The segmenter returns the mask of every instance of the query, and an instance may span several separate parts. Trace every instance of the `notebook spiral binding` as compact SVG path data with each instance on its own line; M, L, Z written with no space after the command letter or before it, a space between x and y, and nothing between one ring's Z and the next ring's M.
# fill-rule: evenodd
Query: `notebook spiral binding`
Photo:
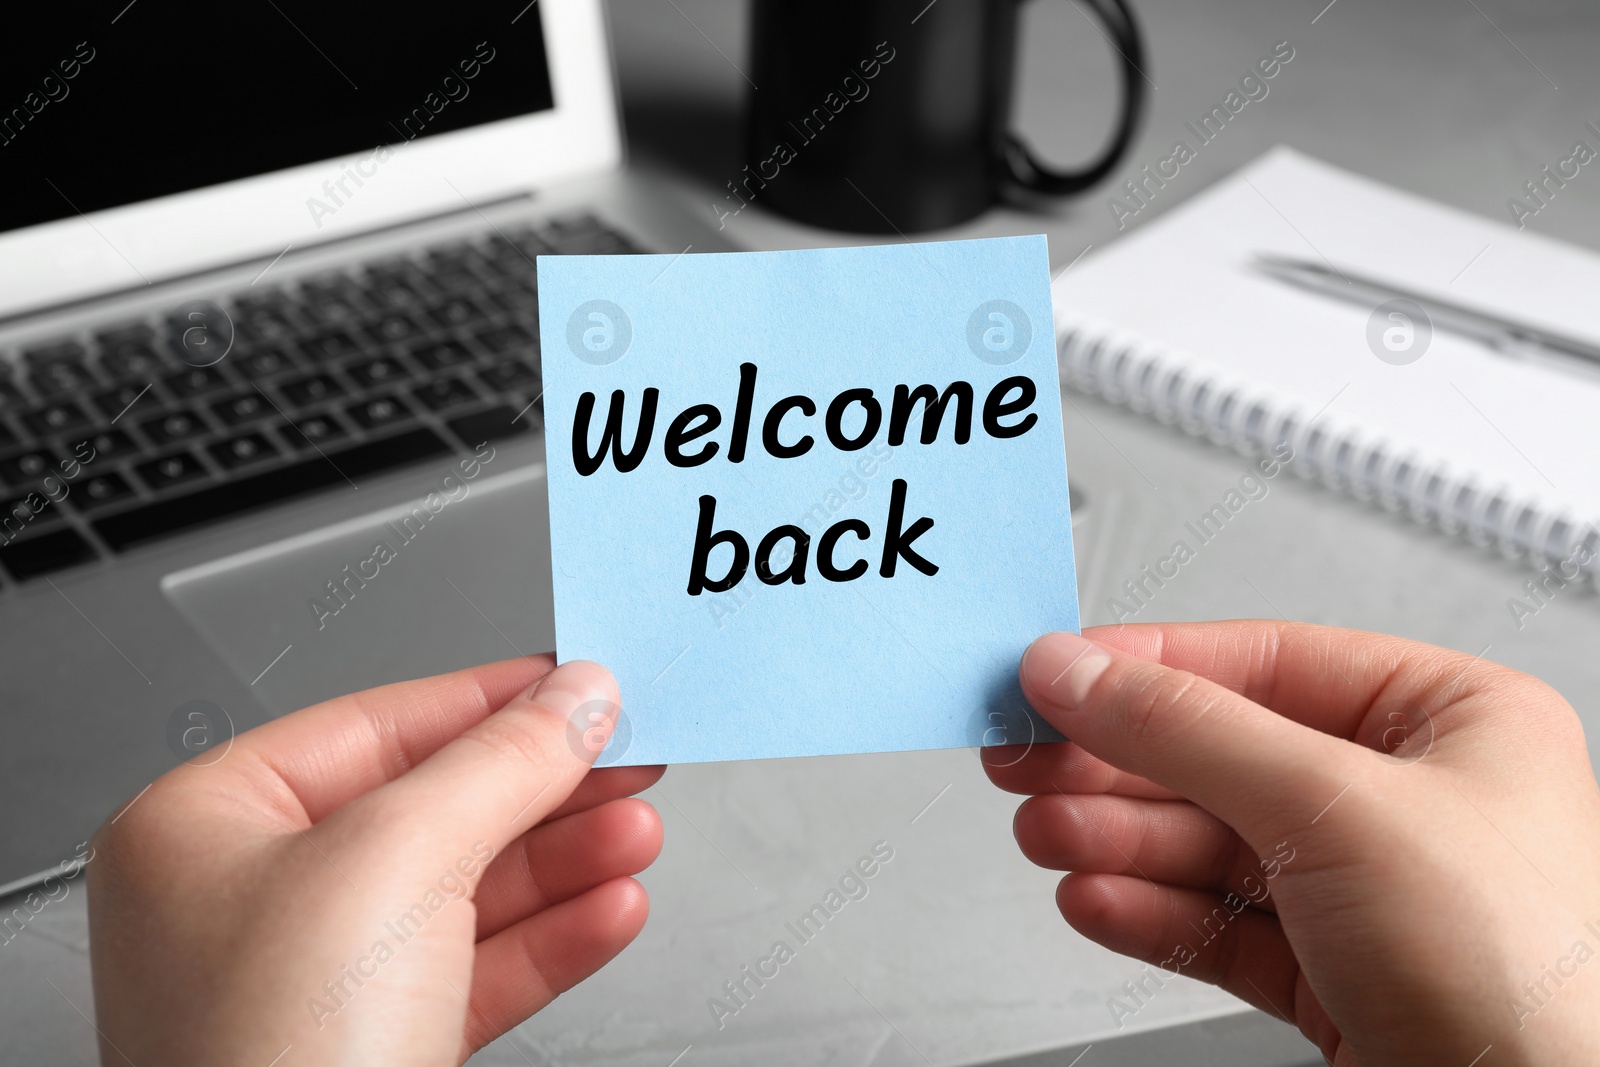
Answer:
M1600 528L1535 498L1517 497L1509 486L1488 487L1464 471L1339 418L1328 410L1314 411L1298 399L1271 390L1104 322L1084 319L1058 325L1057 350L1063 386L1103 398L1251 457L1262 457L1284 442L1295 450L1289 470L1384 509L1539 569L1550 592L1573 582L1595 591L1600 557Z

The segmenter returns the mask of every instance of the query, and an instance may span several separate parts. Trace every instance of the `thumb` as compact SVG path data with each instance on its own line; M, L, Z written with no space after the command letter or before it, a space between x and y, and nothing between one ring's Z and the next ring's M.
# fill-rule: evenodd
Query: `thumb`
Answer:
M1036 639L1023 656L1019 678L1028 701L1047 720L1087 752L1120 769L1173 789L1230 824L1254 847L1262 848L1315 819L1359 771L1360 748L1285 718L1207 679L1106 648L1074 633L1059 632Z
M411 770L338 811L316 829L327 836L385 827L379 846L393 845L388 834L400 836L408 853L426 863L449 865L471 841L482 841L496 854L558 808L585 776L621 712L616 682L603 667L585 660L562 663L493 713L440 748ZM592 740L585 731L591 721L606 737Z

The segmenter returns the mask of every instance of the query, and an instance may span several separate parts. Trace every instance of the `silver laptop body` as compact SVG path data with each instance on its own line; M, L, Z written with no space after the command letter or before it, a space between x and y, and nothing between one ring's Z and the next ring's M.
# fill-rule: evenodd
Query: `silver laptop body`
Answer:
M388 6L381 20L283 0L250 14L195 4L132 4L97 26L76 13L29 15L0 52L0 107L0 159L8 207L0 207L0 542L0 888L14 889L72 865L80 843L180 758L224 759L230 737L276 715L346 691L553 647L533 267L536 254L713 251L728 247L685 200L626 174L600 0ZM228 56L196 52L192 27L235 40Z

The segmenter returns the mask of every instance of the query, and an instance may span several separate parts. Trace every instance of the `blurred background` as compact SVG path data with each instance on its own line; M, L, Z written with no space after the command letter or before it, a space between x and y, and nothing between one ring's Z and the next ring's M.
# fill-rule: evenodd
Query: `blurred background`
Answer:
M1342 167L1496 220L1511 220L1505 202L1543 167L1565 157L1592 119L1600 123L1600 73L1589 59L1600 21L1594 8L1577 2L1434 0L1390 6L1361 0L1282 3L1218 0L1184 3L1145 0L1134 5L1146 42L1149 110L1132 151L1103 186L1039 213L997 211L970 226L972 233L1048 232L1054 259L1064 265L1087 243L1102 243L1119 232L1104 201L1143 166L1169 154L1173 142L1281 40L1297 53L1260 105L1252 104L1131 227L1143 224L1275 145L1283 142ZM691 179L716 201L742 165L743 110L751 88L738 69L746 65L749 6L736 0L613 0L610 10L629 146L634 159ZM1016 121L1042 156L1062 166L1083 161L1104 142L1116 112L1119 58L1096 23L1073 3L1034 0L1023 5ZM1573 181L1527 228L1591 247L1600 246L1600 182ZM739 235L760 246L838 243L836 236L741 217Z

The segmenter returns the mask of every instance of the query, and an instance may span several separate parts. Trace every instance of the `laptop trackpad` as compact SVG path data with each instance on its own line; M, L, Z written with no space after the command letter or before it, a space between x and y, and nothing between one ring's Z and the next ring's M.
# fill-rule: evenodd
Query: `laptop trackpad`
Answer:
M554 648L546 492L543 467L536 466L471 483L467 494L454 501L439 497L393 508L165 576L163 593L275 715L354 690Z

